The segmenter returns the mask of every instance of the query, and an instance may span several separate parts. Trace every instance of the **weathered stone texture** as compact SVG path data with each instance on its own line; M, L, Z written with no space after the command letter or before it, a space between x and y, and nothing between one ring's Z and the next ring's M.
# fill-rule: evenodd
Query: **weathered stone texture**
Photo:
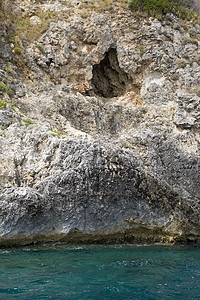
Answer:
M82 242L187 242L200 240L200 178L199 173L200 161L199 146L200 52L200 31L198 26L189 24L184 25L193 29L196 37L195 42L187 29L182 27L177 18L171 15L161 21L151 18L135 18L130 11L116 6L109 11L89 13L87 18L81 16L77 2L73 4L75 10L65 5L65 1L52 3L45 1L40 4L33 2L32 11L38 6L42 9L62 12L68 9L72 13L65 19L51 23L49 28L37 41L22 43L24 74L14 65L12 48L5 29L0 37L0 79L12 88L12 96L0 91L3 102L0 112L0 245L24 244L33 242L58 240ZM13 7L25 16L31 11L29 1L16 1ZM8 61L12 62L12 75L4 71Z

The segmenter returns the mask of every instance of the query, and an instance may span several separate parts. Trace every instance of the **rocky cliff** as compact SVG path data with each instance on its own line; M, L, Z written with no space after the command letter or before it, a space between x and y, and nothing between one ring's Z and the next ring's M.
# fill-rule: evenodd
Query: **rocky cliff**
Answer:
M200 178L199 174L200 158L199 152L200 96L200 27L198 22L181 20L170 14L162 18L149 17L131 11L126 2L110 1L19 1L3 1L1 9L0 38L0 220L0 246L6 246L48 241L87 242L178 242L187 243L200 241Z

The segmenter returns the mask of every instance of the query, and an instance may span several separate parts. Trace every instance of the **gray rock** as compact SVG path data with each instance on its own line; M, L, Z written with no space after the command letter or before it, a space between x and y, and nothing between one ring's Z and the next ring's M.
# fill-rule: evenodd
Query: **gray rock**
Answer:
M87 9L87 17L82 16L82 8L75 0L73 9L68 1L39 3L18 0L12 7L24 16L35 15L36 9L49 10L65 14L70 9L68 18L51 22L48 28L36 42L22 42L22 54L23 65L28 73L24 79L18 66L12 65L13 75L5 73L5 67L9 59L13 59L13 54L9 45L7 32L4 27L0 37L0 71L1 80L11 87L13 92L12 97L2 92L2 99L11 104L0 110L0 228L0 246L7 246L47 241L94 242L200 242L200 194L199 169L200 165L199 144L199 114L200 52L198 43L190 38L189 31L199 39L199 28L190 24L187 33L174 15L169 15L161 21L151 18L138 19L116 2L111 11L92 12Z

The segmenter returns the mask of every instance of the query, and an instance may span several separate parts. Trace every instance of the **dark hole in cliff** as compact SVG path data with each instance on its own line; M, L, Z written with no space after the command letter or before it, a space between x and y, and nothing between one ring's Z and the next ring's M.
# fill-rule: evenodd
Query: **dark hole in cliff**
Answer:
M100 63L93 66L93 76L91 81L92 87L93 90L96 95L106 98L110 98L119 96L123 95L126 91L126 86L128 82L128 77L126 73L120 68L119 63L117 57L117 50L112 48L106 53L104 58Z

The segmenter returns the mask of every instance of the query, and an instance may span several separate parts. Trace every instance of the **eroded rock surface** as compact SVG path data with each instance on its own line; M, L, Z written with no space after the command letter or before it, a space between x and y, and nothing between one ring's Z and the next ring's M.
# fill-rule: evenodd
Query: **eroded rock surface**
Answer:
M190 23L181 24L175 16L169 15L161 21L151 18L135 17L128 8L122 8L120 3L116 2L114 6L99 12L90 10L86 18L78 1L67 5L68 1L41 1L41 3L26 1L17 1L12 3L12 9L33 20L39 6L44 12L49 11L64 13L61 19L51 23L49 27L36 41L30 42L26 36L21 37L21 54L16 53L16 44L9 40L8 32L12 31L12 24L4 26L1 34L0 55L0 80L6 88L0 91L0 235L0 245L23 244L42 241L104 242L200 242L200 184L199 175L200 157L199 153L200 89L200 26ZM65 17L66 11L71 11L70 15Z

